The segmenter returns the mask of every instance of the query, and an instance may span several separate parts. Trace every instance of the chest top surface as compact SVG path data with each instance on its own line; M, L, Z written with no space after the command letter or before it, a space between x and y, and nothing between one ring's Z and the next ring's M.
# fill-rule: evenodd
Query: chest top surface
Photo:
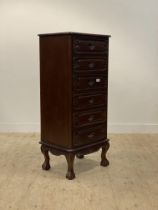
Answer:
M82 35L95 36L108 37L112 37L110 35L100 34L90 33L76 32L58 32L54 33L49 33L39 34L37 35L41 37L44 36L49 36L64 35Z

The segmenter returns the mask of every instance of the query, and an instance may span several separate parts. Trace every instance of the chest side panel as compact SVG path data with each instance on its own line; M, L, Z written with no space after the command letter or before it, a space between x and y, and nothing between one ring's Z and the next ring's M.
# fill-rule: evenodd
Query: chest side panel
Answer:
M46 143L53 144L65 147L71 148L72 144L72 129L71 131L72 123L72 115L71 111L72 105L72 72L71 37L69 34L64 36L50 36L40 37L40 86L41 108L41 140Z

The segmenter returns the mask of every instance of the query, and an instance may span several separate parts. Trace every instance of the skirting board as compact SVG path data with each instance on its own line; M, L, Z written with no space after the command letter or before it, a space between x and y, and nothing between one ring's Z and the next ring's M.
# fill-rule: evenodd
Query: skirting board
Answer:
M109 123L108 126L108 132L111 133L158 133L158 124L150 123ZM40 123L0 123L0 132L40 132Z
M40 132L40 123L0 123L0 132Z
M108 132L111 133L158 133L158 124L150 123L109 123L108 126Z

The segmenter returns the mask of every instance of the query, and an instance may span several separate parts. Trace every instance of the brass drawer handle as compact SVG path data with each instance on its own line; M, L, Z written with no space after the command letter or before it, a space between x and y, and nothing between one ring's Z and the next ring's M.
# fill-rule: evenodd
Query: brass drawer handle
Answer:
M95 48L95 44L94 46L91 42L89 45L89 49L93 51Z
M90 98L89 101L90 104L93 104L94 102L94 98Z
M92 87L94 85L96 84L94 83L100 83L101 81L101 79L99 78L94 79L96 80L92 80L88 82L88 85Z
M95 64L93 63L89 63L88 67L90 68L94 68Z
M95 83L95 81L90 81L89 80L88 85L92 87Z
M88 133L88 138L93 138L95 135L95 133L93 132L89 134Z
M78 49L81 47L79 45L75 45L75 48Z
M94 120L94 116L90 116L88 119L89 122L92 122Z

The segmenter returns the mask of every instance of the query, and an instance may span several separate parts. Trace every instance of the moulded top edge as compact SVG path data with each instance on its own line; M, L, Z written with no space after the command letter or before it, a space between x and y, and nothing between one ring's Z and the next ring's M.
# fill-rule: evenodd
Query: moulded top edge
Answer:
M72 34L76 35L74 34L79 35L87 35L100 36L105 37L105 36L107 37L111 37L111 35L97 34L90 33L86 33L80 32L82 33L78 32L59 32L55 33L51 33L39 34L37 35L41 37L43 36L47 36L62 35L74 35Z

